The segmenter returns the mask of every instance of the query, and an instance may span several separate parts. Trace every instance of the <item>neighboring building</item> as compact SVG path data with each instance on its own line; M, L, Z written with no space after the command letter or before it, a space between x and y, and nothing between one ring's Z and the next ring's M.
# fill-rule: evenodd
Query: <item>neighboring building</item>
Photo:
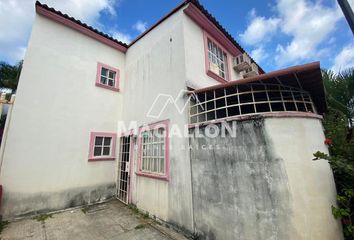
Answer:
M5 219L94 203L116 196L125 203L133 203L140 209L187 232L198 234L206 239L341 239L341 224L332 217L331 206L336 204L336 193L332 173L326 161L311 161L315 151L327 152L321 120L326 105L320 67L318 62L266 73L253 61L237 43L197 1L186 0L130 44L126 45L64 14L37 2L36 15L5 143L0 180L4 188L1 212ZM236 135L209 137L205 134L213 123L213 132L236 123ZM128 126L133 121L140 127L137 134L129 128L125 133L118 130L119 124L124 123ZM191 137L178 137L175 129L184 129L187 125ZM190 100L188 111L179 111ZM150 133L161 133L154 136Z

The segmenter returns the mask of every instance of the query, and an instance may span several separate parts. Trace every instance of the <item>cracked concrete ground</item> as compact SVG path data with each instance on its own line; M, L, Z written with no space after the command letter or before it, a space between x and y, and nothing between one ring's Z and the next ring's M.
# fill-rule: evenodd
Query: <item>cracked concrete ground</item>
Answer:
M109 239L116 240L138 240L142 239L147 240L186 240L187 238L171 229L161 225L154 221L132 210L117 200L112 200L106 203L94 205L87 208L70 210L54 214L41 221L38 217L24 219L9 223L0 236L0 240L22 240L26 239L45 240L64 240L68 239L75 240L105 240Z

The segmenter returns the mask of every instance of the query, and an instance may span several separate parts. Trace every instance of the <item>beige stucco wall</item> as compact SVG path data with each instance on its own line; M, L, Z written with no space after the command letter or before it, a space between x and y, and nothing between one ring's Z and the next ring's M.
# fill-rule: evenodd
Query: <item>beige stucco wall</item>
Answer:
M37 195L47 196L54 192L58 193L70 190L72 195L77 191L85 193L85 188L111 186L114 182L116 171L116 161L88 162L89 138L90 131L116 132L116 121L121 118L122 100L122 94L95 86L97 62L101 62L120 69L120 87L124 92L125 72L125 55L84 35L41 16L37 15L29 43L19 84L5 150L1 172L0 181L4 188L4 203L2 207L4 215L16 215L37 210L37 208L49 209L67 206L63 201L68 201L65 196L60 196L56 199L42 202L37 199ZM21 202L26 199L26 203L22 207Z
M290 217L292 226L291 239L325 239L329 240L336 239L342 239L342 235L340 222L335 220L331 212L331 206L336 204L336 191L332 172L327 161L321 160L317 161L313 161L313 153L320 151L328 153L327 148L324 143L325 136L324 135L321 121L317 119L303 118L268 118L265 122L265 129L270 139L275 152L279 158L284 159L284 163L288 178L288 187L290 194L290 200L292 212Z

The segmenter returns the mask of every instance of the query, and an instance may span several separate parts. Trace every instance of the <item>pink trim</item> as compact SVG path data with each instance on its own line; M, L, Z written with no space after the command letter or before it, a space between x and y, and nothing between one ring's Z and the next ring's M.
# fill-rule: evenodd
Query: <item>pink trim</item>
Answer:
M240 121L259 118L267 117L282 118L291 117L295 117L312 118L321 120L324 118L320 115L315 113L307 112L271 112L267 113L259 113L246 115L242 115L223 118L215 120L208 121L206 122L194 124L189 124L188 126L189 128L193 128L201 126L204 126L212 123L212 124L231 121L235 121L239 120Z
M114 161L116 158L116 137L117 137L116 133L100 132L91 132L90 134L89 153L88 157L88 161ZM95 138L97 137L111 137L112 139L111 147L112 145L112 147L110 156L98 156L100 157L94 156L94 146Z
M104 37L97 33L84 27L79 24L67 19L48 10L40 6L36 5L36 11L38 14L48 18L65 26L75 30L98 41L102 43L120 51L124 53L127 51L127 48L114 41Z
M189 4L188 7L183 10L185 13L187 15L193 20L202 28L206 31L215 39L217 43L221 44L232 56L236 56L242 53L241 50L236 47L209 19L195 6L193 4Z
M267 73L262 74L255 76L242 79L234 80L226 82L228 83L222 84L218 84L211 86L194 90L193 91L194 93L198 93L202 92L209 91L230 86L239 85L258 81L262 80L266 80L271 78L283 76L291 74L294 74L313 70L320 69L320 62L313 62L307 64L295 66L275 71Z
M211 36L205 31L203 31L204 49L205 65L206 73L208 76L213 78L221 83L225 83L229 81L231 78L230 71L231 73L230 64L230 60L232 57L230 53L224 48L223 49L222 45L218 42ZM222 49L222 51L226 53L227 57L226 61L227 67L227 79L224 79L217 74L211 71L210 68L210 64L208 54L208 39L209 39L216 44Z
M105 64L98 62L97 65L96 81L95 84L96 86L111 90L119 92L119 88L120 70L118 69ZM107 69L115 72L116 73L115 78L115 85L114 87L103 84L100 82L102 66L103 67Z
M155 123L149 124L139 128L138 139L138 170L136 173L136 175L162 180L168 181L169 179L169 120L164 120ZM164 128L165 130L165 173L164 175L160 175L152 173L142 171L142 138L141 134L145 131L154 129L158 129L159 128Z

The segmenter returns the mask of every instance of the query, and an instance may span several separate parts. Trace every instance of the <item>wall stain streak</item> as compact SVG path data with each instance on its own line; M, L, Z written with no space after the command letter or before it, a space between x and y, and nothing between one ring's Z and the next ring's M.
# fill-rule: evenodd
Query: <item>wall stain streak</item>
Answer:
M68 208L75 207L98 202L111 198L115 195L115 183L110 183L108 184L100 185L76 188L68 189L63 191L53 192L23 193L9 192L5 192L3 201L2 214L5 219L12 219L16 217L20 217L49 212Z
M200 234L202 239L226 239L252 240L257 239L278 240L289 239L288 234L290 230L290 217L291 213L287 174L284 165L283 159L276 157L271 143L265 131L263 118L249 121L237 122L237 136L233 137L227 134L223 137L210 138L206 137L199 138L195 137L194 129L191 129L191 155L193 200L195 231ZM201 128L200 133L205 134L205 128Z

